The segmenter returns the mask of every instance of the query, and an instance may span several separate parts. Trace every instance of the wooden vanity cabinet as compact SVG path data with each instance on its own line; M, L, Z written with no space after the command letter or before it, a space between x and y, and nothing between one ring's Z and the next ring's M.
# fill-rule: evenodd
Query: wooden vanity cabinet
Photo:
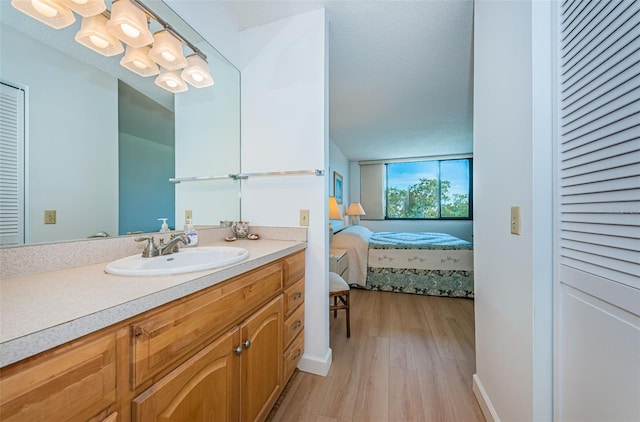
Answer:
M264 421L289 378L303 351L304 250L107 328L0 370L0 421L93 421L124 422L131 421Z

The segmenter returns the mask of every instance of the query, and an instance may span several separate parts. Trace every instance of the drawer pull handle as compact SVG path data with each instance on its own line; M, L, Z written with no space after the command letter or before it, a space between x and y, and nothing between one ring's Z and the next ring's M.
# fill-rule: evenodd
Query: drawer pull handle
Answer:
M237 354L235 355L239 355L241 354L243 349L242 346L242 345L238 346L234 349L234 352Z
M292 296L292 300L297 300L301 298L302 296L302 292L298 292Z
M243 343L244 348L248 349L251 345L251 341L252 340L248 339Z
M295 352L297 353L293 356L292 356L291 360L296 360L301 354L301 350L299 349Z
M294 330L298 329L301 325L301 320L297 320L294 325L293 324L292 330Z

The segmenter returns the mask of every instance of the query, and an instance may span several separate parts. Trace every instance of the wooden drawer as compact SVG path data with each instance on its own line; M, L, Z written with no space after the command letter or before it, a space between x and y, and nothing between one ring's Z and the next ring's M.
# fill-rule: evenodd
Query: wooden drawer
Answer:
M283 259L283 274L284 286L285 288L305 277L305 252L304 250L292 255L287 257Z
M136 388L157 374L171 369L192 355L206 343L280 293L282 286L282 264L277 262L209 288L205 291L168 305L144 319L131 324L132 344L131 353L132 387Z
M305 279L303 278L297 282L289 287L285 291L285 318L289 316L291 313L293 311L304 302L304 287Z
M297 334L303 330L304 326L304 306L300 306L285 320L284 329L284 348L286 349L293 340L297 335Z
M51 421L55 420L76 421L85 421L97 415L116 402L116 335L112 333L103 336L80 340L45 353L39 357L1 370L0 387L0 413L3 421Z
M304 330L296 338L292 345L288 348L284 354L284 384L286 384L301 358L304 352Z

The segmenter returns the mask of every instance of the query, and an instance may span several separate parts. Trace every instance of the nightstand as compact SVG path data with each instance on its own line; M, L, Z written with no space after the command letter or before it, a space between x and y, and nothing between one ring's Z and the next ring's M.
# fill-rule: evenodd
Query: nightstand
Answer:
M347 250L341 249L330 249L330 272L334 272L340 275L347 283L349 282L348 277L348 264Z

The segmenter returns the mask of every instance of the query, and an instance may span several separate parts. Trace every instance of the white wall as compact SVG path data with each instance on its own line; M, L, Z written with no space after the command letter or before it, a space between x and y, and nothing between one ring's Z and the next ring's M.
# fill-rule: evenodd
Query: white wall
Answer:
M327 204L329 176L328 167L327 88L328 82L326 51L327 46L324 10L318 10L241 32L242 50L245 55L242 69L242 172L250 172L322 169L326 172L325 178L313 175L254 178L242 182L242 216L252 224L278 226L298 226L300 209L310 210L305 291L305 352L299 366L302 370L325 375L331 365L331 351L329 347L328 306L328 261Z
M547 37L532 38L540 17L534 18L530 1L505 2L479 1L475 4L474 58L474 211L476 350L476 374L474 378L474 392L492 419L508 421L551 420L552 384L550 360L552 335L550 286L551 282L551 193L550 162L551 128L549 115L552 105L548 93L552 87L548 78L551 56ZM522 232L520 236L510 234L510 206L521 206Z
M2 24L1 46L3 59L0 77L3 81L18 84L27 88L28 193L27 198L28 243L48 242L86 237L101 230L116 234L118 230L118 168L112 164L118 161L118 88L116 79L36 41ZM43 210L57 210L57 225L47 225L43 223Z
M218 51L237 68L240 68L241 57L240 34L236 25L231 15L223 2L195 0L164 0L169 6L173 10L191 26ZM214 79L217 77L214 72Z
M236 141L240 139L240 76L238 71L214 56L209 59L215 82L214 86L202 89L191 89L175 97L175 147L176 154L175 177L214 176L240 173L240 142ZM228 179L176 184L175 215L176 227L181 230L185 222L185 210L193 210L193 224L198 225L217 225L222 220L237 221L240 217L239 181Z
M330 140L329 143L329 171L328 175L329 179L329 196L335 196L333 181L333 172L336 171L343 176L343 201L341 205L339 205L343 218L342 224L344 224L350 219L344 214L350 203L350 167L348 159L338 147ZM335 231L335 229L342 227L339 221L332 222Z

